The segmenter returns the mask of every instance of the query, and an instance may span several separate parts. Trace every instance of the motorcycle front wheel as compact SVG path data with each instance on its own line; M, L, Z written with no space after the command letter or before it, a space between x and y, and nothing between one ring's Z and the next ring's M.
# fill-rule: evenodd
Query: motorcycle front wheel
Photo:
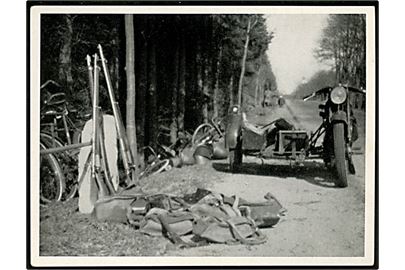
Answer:
M242 146L242 141L239 139L238 139L236 147L232 149L229 149L229 159L230 171L233 173L237 173L240 171L243 159Z
M348 183L347 178L347 169L348 165L346 157L346 145L344 135L344 123L339 123L333 124L333 132L334 154L335 159L334 166L336 174L335 185L338 187L347 187Z

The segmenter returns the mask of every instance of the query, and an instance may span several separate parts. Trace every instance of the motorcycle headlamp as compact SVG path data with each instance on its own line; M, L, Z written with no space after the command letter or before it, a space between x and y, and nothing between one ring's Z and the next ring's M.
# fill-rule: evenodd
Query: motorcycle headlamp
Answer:
M233 106L232 108L232 112L235 113L237 113L239 109L238 106Z
M331 92L330 96L333 103L338 105L344 103L347 97L347 93L344 87L338 86L340 87L335 87Z

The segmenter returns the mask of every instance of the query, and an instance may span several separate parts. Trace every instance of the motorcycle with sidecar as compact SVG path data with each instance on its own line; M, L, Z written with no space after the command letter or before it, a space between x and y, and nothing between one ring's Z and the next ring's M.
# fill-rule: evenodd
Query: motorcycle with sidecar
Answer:
M340 187L346 187L348 184L348 173L355 174L355 169L352 158L352 144L358 137L357 126L350 103L349 87L339 86L329 88L326 102L319 105L319 114L322 118L322 122L316 131L310 133L306 130L296 128L286 120L282 118L277 119L265 125L256 125L247 120L246 115L238 106L233 106L229 112L225 135L225 144L229 152L229 160L230 170L234 173L240 171L242 165L243 155L249 155L267 159L278 158L285 158L294 160L300 163L307 159L322 158L326 166L335 175L334 180L335 186ZM285 102L280 98L279 105L282 106ZM317 143L323 135L323 140L321 144Z

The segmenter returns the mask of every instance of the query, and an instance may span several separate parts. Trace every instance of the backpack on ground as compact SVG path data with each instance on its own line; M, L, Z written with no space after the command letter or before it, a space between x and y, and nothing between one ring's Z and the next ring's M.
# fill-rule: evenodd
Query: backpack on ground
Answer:
M98 220L131 224L134 228L147 235L156 236L164 235L177 245L190 247L199 245L203 242L233 244L237 243L251 245L264 243L266 238L259 228L272 227L278 223L285 210L276 198L269 193L265 195L266 201L258 203L251 203L236 196L228 197L222 194L203 189L198 189L195 193L178 196L163 194L155 194L149 195L143 194L117 195L103 198L96 202L93 213ZM191 239L185 240L184 236L192 235Z

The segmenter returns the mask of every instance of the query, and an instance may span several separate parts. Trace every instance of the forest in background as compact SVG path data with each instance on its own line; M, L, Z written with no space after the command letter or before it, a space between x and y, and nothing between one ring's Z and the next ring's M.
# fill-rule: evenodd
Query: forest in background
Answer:
M366 89L366 16L363 14L337 14L328 16L327 25L323 30L322 37L320 41L319 48L315 50L314 54L322 64L323 62L331 67L329 70L321 70L316 73L306 82L299 85L294 94L297 97L302 98L318 90L327 86L333 86L340 83L361 89Z
M49 14L41 16L41 84L50 79L59 82L66 94L69 104L80 111L89 112L91 108L87 77L86 55L96 53L98 43L103 46L113 84L124 120L128 118L127 91L126 58L128 39L134 40L135 109L137 144L141 146L153 144L161 126L170 128L173 142L180 131L195 129L201 122L206 122L213 116L224 117L232 104L238 104L238 87L241 79L242 106L246 109L259 105L265 89L277 90L276 81L266 51L273 37L267 30L265 19L262 15L132 15L133 37L129 36L127 31L128 22L125 15L103 15ZM111 109L103 76L100 73L100 103L103 110L108 113ZM246 64L242 65L246 45Z

